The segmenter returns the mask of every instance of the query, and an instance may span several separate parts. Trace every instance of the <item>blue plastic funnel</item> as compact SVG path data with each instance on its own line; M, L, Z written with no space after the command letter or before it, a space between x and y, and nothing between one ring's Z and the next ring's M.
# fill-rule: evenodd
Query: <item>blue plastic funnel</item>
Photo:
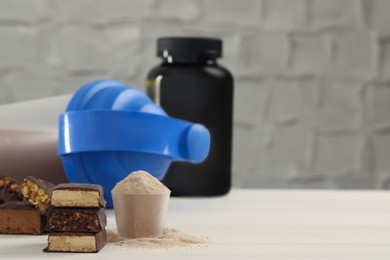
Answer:
M147 171L158 179L163 178L171 162L176 161L186 161L196 163L200 163L207 157L210 145L210 135L208 130L202 125L172 118L166 115L162 108L156 105L141 91L127 86L117 81L109 80L92 82L80 88L72 98L65 113L60 115L59 122L59 139L58 152L61 157L68 178L70 182L99 184L103 186L108 208L112 206L111 189L131 172L139 170Z

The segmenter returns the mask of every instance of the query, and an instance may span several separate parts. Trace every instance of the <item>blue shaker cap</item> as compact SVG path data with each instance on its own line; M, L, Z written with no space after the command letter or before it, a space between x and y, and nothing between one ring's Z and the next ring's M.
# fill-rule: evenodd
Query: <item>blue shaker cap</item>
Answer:
M112 206L111 189L131 172L144 169L159 179L163 178L171 162L176 161L186 161L196 163L202 162L207 156L210 148L210 133L203 125L172 118L166 115L162 108L154 104L142 91L127 86L117 81L107 80L90 82L79 89L69 103L66 112L59 116L59 136L58 153L61 157L69 182L95 183L103 186L108 208Z

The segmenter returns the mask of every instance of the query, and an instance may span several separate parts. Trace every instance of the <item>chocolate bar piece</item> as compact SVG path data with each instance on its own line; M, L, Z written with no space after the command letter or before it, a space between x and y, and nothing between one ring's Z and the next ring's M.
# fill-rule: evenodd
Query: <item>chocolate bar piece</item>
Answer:
M39 235L44 233L46 224L46 217L41 214L38 209L37 209L27 201L11 201L4 204L0 205L0 234L24 234Z
M68 232L60 233L50 233L48 236L48 246L43 250L46 252L67 252L90 253L99 251L106 245L107 241L106 232L104 228L103 230L98 233L93 234L89 233L72 233Z
M49 205L50 197L50 195L52 191L55 186L55 184L48 182L44 180L30 176L26 178L25 178L24 182L22 185L21 192L22 194L26 199L43 213L45 214Z
M68 183L64 184L60 184L55 187L52 193L51 201L51 205L55 207L105 207L106 203L103 196L103 189L100 185L92 184L85 184Z
M22 201L23 197L20 192L21 186L17 181L16 179L9 177L4 176L0 176L0 204L4 203L8 201Z
M47 231L52 232L91 232L95 233L100 231L104 229L106 225L107 221L105 212L103 207L97 210L89 208L56 208L50 207L48 211L48 216Z

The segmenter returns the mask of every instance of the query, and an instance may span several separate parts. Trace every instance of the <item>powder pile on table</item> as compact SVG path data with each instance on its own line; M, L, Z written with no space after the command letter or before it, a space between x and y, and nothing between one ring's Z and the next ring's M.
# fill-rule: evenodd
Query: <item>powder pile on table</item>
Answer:
M108 242L107 246L122 247L132 249L165 249L179 247L179 248L188 247L198 246L204 244L208 242L207 240L193 235L187 234L178 230L169 228L165 228L163 235L157 238L144 238L130 239L119 237L115 229L107 230L107 238Z

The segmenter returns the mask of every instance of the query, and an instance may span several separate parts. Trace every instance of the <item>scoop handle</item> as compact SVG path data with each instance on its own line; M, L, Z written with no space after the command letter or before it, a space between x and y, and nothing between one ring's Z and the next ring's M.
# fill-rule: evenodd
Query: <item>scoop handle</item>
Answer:
M206 159L209 152L210 142L210 134L207 128L200 124L191 124L182 134L183 145L181 146L182 154L185 160L195 163L199 163Z
M210 144L210 136L208 130L201 125L195 124L195 125L188 122L163 116L139 112L102 110L92 111L83 110L83 111L68 112L60 115L59 126L59 137L58 154L63 155L75 153L103 151L120 151L143 152L168 156L175 160L188 160L194 162L202 161L207 155Z

